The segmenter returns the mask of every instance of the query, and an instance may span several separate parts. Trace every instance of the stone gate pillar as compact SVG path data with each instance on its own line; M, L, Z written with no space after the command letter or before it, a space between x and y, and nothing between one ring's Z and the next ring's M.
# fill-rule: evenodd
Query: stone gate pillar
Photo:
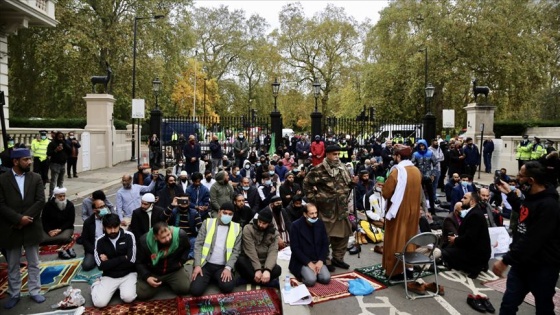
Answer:
M87 94L85 98L87 109L87 123L85 127L85 131L89 132L91 136L90 143L91 169L109 167L113 167L113 110L115 99L111 94Z
M464 108L467 113L467 132L462 136L467 137L471 137L475 139L479 138L481 133L481 127L484 123L484 137L494 137L495 135L493 130L495 106L488 104L484 104L470 103Z

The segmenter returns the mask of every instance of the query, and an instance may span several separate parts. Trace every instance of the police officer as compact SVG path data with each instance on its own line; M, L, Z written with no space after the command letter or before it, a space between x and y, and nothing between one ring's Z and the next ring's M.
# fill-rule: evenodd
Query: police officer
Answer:
M31 152L32 150L34 160L33 165L33 171L41 175L44 187L45 187L48 180L49 160L47 156L47 148L51 140L47 136L47 130L39 130L39 137L33 140L31 144Z

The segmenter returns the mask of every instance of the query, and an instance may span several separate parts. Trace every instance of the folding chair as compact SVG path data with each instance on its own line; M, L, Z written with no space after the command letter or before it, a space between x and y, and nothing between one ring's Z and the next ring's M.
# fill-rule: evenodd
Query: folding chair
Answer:
M439 284L437 274L436 260L434 256L434 249L436 248L438 241L437 235L431 232L425 232L413 236L405 245L402 251L395 253L395 256L398 260L390 274L389 278L391 278L399 263L402 262L403 266L404 281L405 293L407 298L410 299L432 297L439 295ZM421 274L421 272L412 280L407 279L407 265L421 265L423 271L426 264L433 265L436 287L437 289L435 293L430 292L426 292L426 295L420 295L410 296L407 285L408 282L416 281ZM414 251L407 251L407 249L410 245L425 246L432 247L428 255ZM403 281L390 281L390 283L399 283Z

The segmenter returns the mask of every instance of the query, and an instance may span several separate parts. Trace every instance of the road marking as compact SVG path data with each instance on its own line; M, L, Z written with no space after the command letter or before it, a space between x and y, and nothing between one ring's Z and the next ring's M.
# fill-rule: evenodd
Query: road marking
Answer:
M459 312L441 296L437 296L433 298L450 314L453 315L461 315L461 313Z

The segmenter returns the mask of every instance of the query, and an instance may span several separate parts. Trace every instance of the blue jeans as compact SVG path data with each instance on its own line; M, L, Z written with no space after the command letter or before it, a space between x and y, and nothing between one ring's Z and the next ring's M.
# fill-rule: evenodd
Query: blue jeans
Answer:
M501 305L500 310L500 315L514 314L518 311L518 307L523 301L527 293L531 292L535 296L536 315L554 315L554 308L553 297L555 293L555 288L559 275L560 268L547 266L525 266L521 267L512 266L508 274L506 289Z
M188 258L190 259L194 259L194 249L196 238L197 237L189 237L190 250L189 251Z
M440 176L441 176L440 170L433 169L434 179L432 183L433 185L434 200L437 200L437 188Z
M492 153L483 153L484 164L485 166L485 171L486 173L490 173L492 168L491 163Z

